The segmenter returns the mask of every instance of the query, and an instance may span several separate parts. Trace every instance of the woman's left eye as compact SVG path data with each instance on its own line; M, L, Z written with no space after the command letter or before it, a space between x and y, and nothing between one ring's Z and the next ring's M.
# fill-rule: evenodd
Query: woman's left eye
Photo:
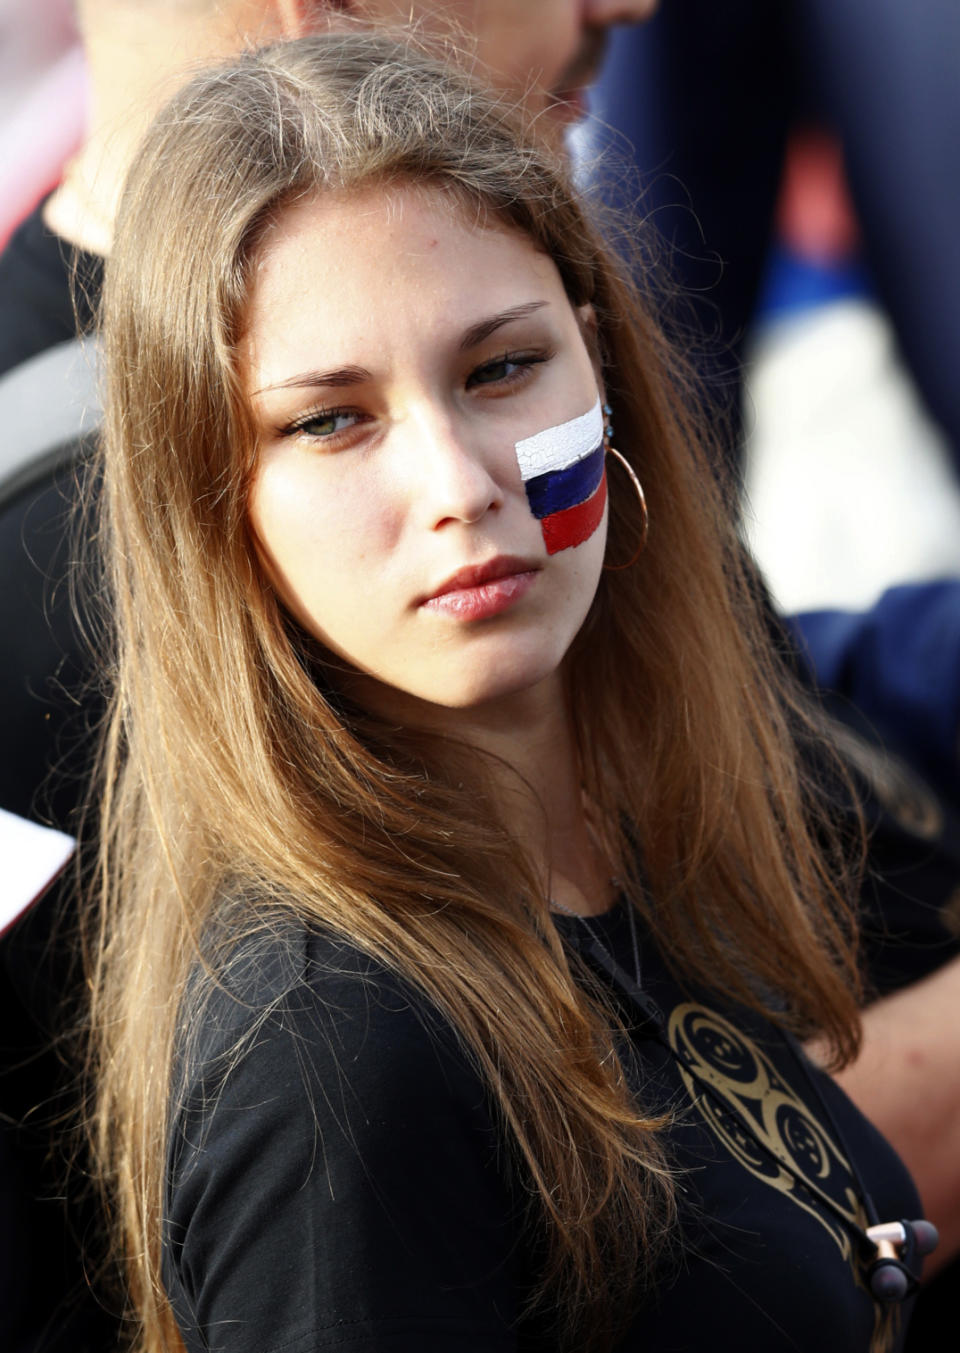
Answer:
M329 439L338 433L346 430L355 425L361 415L351 410L330 409L314 411L302 417L284 430L289 435L304 435L321 440Z
M534 366L548 360L549 353L510 353L484 364L473 370L466 381L467 387L508 384L525 378Z

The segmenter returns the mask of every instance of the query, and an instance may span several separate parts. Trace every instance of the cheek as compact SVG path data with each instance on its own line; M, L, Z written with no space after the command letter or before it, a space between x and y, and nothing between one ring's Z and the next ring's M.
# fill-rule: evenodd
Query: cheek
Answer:
M261 547L278 568L286 572L296 568L298 558L304 551L315 549L326 537L324 504L317 494L305 490L294 478L284 473L282 467L268 466L257 475L251 490L248 511L251 524Z
M583 37L582 0L550 0L536 17L532 4L530 8L530 44L525 65L527 72L531 69L542 70L544 81L548 87L554 86L578 53Z
M578 51L582 35L581 0L493 0L467 0L465 22L466 31L478 34L480 48L480 57L493 71L499 84L516 93L526 91L532 77L547 89L553 88Z
M401 526L401 516L396 503L386 497L378 485L361 475L324 472L328 467L289 465L281 461L266 464L256 476L251 491L248 509L250 521L260 540L275 558L295 557L307 552L304 563L312 552L338 558L379 550L389 550L396 542Z
M378 496L366 491L360 483L328 483L329 476L297 473L281 463L266 464L257 475L252 486L248 506L248 517L269 581L287 607L310 629L331 606L352 605L351 596L365 575L366 566L388 557L397 527Z
M603 520L607 494L601 405L598 400L587 413L518 442L515 449L528 504L533 515L539 521L548 556L579 546L591 538Z
M542 534L548 555L553 555L565 549L574 548L588 541L602 524L606 503L606 473L601 469L601 477L598 486L585 501L541 519Z

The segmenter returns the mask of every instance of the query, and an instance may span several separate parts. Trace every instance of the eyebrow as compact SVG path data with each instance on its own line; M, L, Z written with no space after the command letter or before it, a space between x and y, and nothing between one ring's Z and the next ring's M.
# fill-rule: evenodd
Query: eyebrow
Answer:
M368 369L358 366L347 366L325 371L318 370L301 373L281 382L265 386L253 392L253 396L274 390L309 388L320 386L345 387L359 384L372 380L372 374Z
M347 387L373 380L372 374L368 369L360 366L345 366L326 371L315 370L301 373L280 382L262 387L252 393L252 398L270 391L326 387ZM548 306L549 302L541 300L529 302L512 307L477 322L465 331L458 345L461 352L469 351L480 344L502 327L512 322L526 317Z
M518 319L525 318L548 305L547 301L535 301L512 307L480 321L468 328L461 339L459 345L460 352L465 352L477 346L503 326Z

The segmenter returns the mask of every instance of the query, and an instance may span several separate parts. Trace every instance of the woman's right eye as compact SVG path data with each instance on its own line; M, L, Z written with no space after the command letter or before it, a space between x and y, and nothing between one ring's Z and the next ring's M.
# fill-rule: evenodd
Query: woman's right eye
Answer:
M345 431L357 424L361 415L355 411L347 409L322 409L309 412L296 420L283 429L283 434L287 436L297 436L302 435L322 441L331 439L338 433Z

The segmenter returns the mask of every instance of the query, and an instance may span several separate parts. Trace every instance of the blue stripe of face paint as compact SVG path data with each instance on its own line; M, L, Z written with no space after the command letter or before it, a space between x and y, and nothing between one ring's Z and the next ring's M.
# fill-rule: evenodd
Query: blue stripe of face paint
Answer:
M554 513L575 506L589 498L599 484L604 470L604 449L602 443L594 451L565 469L541 474L526 481L525 488L532 513L538 520Z

